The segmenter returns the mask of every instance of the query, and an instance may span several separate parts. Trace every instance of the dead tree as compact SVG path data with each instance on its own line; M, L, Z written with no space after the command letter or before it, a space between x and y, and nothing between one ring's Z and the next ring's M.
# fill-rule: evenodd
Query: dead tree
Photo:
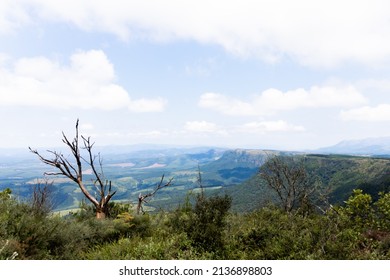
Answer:
M149 202L148 198L150 198L154 196L157 191L165 187L167 187L171 185L173 180L173 178L169 179L164 185L164 179L165 175L162 175L161 179L159 183L153 191L144 195L143 195L140 193L138 197L137 214L140 214L140 212L145 213L143 209L143 204Z
M45 175L62 175L68 178L77 184L80 189L87 199L94 205L96 212L96 217L99 219L104 219L108 213L109 209L109 200L115 195L116 191L112 192L112 188L111 181L105 180L102 167L102 160L99 153L97 156L92 154L92 150L94 143L91 143L89 136L88 138L81 136L83 143L83 147L81 147L87 151L87 158L82 157L79 145L79 133L78 128L79 120L76 121L76 134L72 142L69 141L64 132L62 132L63 137L62 141L70 150L72 154L73 160L59 152L48 150L48 152L53 156L52 160L43 156L36 150L29 147L30 151L38 156L42 162L57 169L57 172L45 172ZM82 161L86 162L91 169L94 177L93 182L97 192L97 197L93 196L87 188L83 180ZM98 167L96 167L96 160L98 160Z
M45 214L49 213L52 209L53 208L52 193L52 188L53 182L48 180L48 178L43 179L45 180L37 180L37 183L33 185L32 190L31 205L35 212L39 214Z
M301 207L308 204L311 196L315 190L313 184L310 180L304 165L303 159L298 159L293 157L271 156L260 169L260 177L265 180L269 188L275 191L283 207L286 212L291 212L294 208Z

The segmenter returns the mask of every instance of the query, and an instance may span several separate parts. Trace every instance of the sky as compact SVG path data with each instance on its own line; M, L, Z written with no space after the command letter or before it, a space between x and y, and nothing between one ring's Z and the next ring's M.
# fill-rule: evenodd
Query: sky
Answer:
M98 145L129 145L142 143L243 148L298 150L314 149L332 145L344 140L390 136L390 1L384 0L339 1L273 0L190 1L72 0L65 1L45 0L1 0L0 5L0 148L16 148L61 146L62 131L71 138L74 134L76 120L80 119L80 133L91 138Z

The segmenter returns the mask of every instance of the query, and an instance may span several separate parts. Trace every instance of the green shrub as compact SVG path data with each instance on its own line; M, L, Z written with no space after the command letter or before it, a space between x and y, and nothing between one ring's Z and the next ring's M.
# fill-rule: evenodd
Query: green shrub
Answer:
M385 193L381 192L380 194L379 192L379 199L375 202L374 206L376 207L377 220L378 226L380 229L390 231L390 193Z
M372 197L368 194L364 194L362 190L356 189L350 197L345 203L347 205L343 209L343 214L346 215L352 226L361 229L365 228L369 228L373 226L373 218L374 220L372 205Z
M195 250L191 249L190 241L187 239L186 235L182 233L183 234L176 234L172 235L168 238L164 238L156 234L150 237L142 238L138 236L131 238L121 239L117 242L109 244L100 245L85 254L85 259L104 260L126 259L135 260L148 260L157 259L161 260L174 259L195 259L197 255Z
M226 217L231 206L231 198L226 195L222 197L220 196L206 197L202 194L197 196L196 203L192 215L190 215L189 223L186 229L187 234L195 247L201 248L206 251L222 251L224 246L223 241L223 234L226 224Z
M29 204L17 202L12 196L10 191L2 191L0 195L0 259L390 259L390 194L381 193L377 201L373 203L370 196L355 190L344 206L333 207L324 216L317 213L303 215L298 211L287 212L275 206L266 207L250 213L229 213L231 199L227 196L206 197L202 194L196 196L194 206L188 202L172 212L160 212L155 214L133 215L130 209L120 205L115 218L98 220L92 215L72 215L65 217L37 212Z

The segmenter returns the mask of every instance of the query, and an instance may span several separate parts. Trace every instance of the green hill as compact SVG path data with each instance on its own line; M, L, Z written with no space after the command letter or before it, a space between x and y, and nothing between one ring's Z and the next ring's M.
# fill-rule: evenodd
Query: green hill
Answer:
M209 194L230 194L233 200L232 209L236 211L249 211L260 207L275 200L274 195L257 176L260 166L271 156L303 156L299 153L265 150L248 150L240 149L224 151L220 149L204 149L195 152L181 151L159 151L152 154L143 153L141 158L138 154L104 155L104 171L107 179L111 180L117 193L113 199L117 201L136 203L139 193L146 193L153 189L163 174L168 178L174 177L173 186L160 191L148 205L151 209L172 209L181 204L189 193L197 191L198 165L202 176L202 185ZM329 190L329 201L334 204L343 203L355 188L359 188L377 198L378 192L388 190L390 183L390 158L381 158L334 155L308 154L305 158L306 169L312 177L318 178L324 190ZM0 183L1 189L10 187L15 195L26 199L31 195L32 187L48 168L37 160L29 158L28 160L3 161L1 167L2 179ZM60 177L54 179L52 191L55 210L63 210L78 207L79 203L83 196L79 189L71 182ZM86 182L90 181L89 175L85 174ZM92 180L89 187L93 188Z
M323 192L329 191L329 202L333 204L342 204L352 193L352 189L361 189L376 199L380 191L390 191L390 159L365 157L360 157L337 155L305 155L305 166L310 176L318 178L322 186ZM233 197L233 209L237 211L249 211L257 208L275 200L274 194L259 177L256 173L255 175L241 184L233 185L226 189L226 192Z

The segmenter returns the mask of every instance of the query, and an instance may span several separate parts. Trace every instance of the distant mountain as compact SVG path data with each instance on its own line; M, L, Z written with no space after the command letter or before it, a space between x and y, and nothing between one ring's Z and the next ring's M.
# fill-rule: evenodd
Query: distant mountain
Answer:
M97 146L95 152L100 152L103 156L106 155L110 157L113 155L117 156L135 158L145 158L168 157L177 156L181 155L206 154L210 155L210 153L222 153L228 149L216 147L196 146L182 146L166 145L144 144L137 144L139 145L107 146Z
M327 147L322 148L314 151L319 153L334 154L360 155L369 156L390 156L390 137L383 137L381 138L369 138L361 140L349 140L343 141L333 146Z
M260 150L248 149L237 149L225 151L221 157L217 160L210 163L204 167L210 170L230 169L239 167L244 168L257 168L261 166L265 161L269 155L279 154L281 152L273 151Z

